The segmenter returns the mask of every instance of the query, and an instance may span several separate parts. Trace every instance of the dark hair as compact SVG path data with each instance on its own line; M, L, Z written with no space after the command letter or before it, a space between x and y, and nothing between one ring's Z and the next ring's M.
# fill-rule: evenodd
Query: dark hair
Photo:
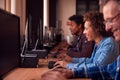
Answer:
M85 14L84 17L84 21L90 21L91 22L91 26L98 34L104 36L102 37L108 36L108 35L105 29L105 26L103 22L104 22L103 14L99 12L89 12Z
M81 15L73 15L68 18L70 21L73 21L78 25L82 24L82 29L84 29L84 23L83 16Z

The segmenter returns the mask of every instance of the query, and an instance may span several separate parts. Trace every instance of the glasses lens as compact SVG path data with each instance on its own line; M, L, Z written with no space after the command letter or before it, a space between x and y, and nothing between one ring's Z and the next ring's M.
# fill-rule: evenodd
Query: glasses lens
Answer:
M104 24L112 24L112 20L110 19L105 21L104 20Z

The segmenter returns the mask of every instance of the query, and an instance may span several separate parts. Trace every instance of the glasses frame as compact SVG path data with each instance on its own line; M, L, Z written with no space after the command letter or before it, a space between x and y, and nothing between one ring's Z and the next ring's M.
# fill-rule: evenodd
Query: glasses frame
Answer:
M106 23L112 24L114 19L116 19L119 15L120 17L120 13L117 14L117 15L112 18L107 19L109 20L104 21L104 24L108 24Z

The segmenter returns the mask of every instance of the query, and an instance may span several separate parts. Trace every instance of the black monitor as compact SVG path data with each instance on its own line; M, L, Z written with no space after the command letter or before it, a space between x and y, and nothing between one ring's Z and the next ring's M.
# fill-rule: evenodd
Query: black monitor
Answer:
M0 78L2 79L3 76L8 72L14 68L20 65L20 21L19 17L5 11L1 9L0 10Z

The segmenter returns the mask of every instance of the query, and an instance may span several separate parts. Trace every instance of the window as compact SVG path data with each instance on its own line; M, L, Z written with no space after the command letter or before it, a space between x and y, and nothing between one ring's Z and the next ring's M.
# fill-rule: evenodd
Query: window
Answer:
M76 3L76 14L82 14L82 15L88 11L99 11L99 0L77 0Z

